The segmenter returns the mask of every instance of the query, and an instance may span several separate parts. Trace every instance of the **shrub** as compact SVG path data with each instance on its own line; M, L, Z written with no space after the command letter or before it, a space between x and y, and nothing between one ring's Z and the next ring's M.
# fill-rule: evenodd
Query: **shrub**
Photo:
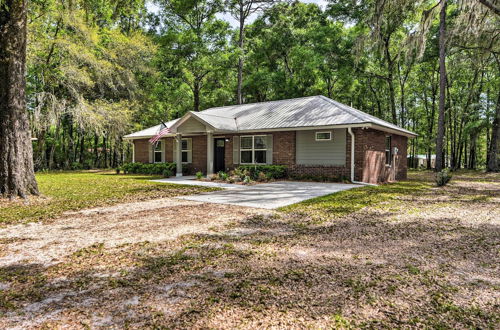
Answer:
M266 181L268 180L268 176L263 172L259 172L257 176L257 181L262 182Z
M235 175L232 175L232 177L231 175L229 179L231 183L232 180L233 184L235 182L240 182L244 180L239 176Z
M219 173L218 171L218 175L217 173L219 179L223 181L226 181L228 178L228 174L222 171L220 171Z
M70 170L83 170L84 168L84 166L78 162L73 162L70 166Z
M129 173L132 174L148 174L155 175L172 176L176 169L176 163L151 163L147 164L143 163L127 163L122 166L122 169L125 174Z
M445 185L451 180L452 176L449 170L450 169L443 169L443 170L437 173L436 174L436 182L437 186L443 186Z
M245 176L249 176L254 180L258 179L260 172L264 173L268 179L282 179L287 177L287 167L282 165L240 165L237 170L241 173L245 173Z
M250 176L245 176L243 180L243 183L246 184L250 184L251 182L252 181Z
M199 171L195 174L197 179L199 180L203 178L203 173L200 171Z

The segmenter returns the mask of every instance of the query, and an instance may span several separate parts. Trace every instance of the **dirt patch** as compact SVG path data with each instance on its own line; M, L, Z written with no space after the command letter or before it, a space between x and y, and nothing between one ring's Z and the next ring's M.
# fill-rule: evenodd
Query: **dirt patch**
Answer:
M167 198L162 199L116 205L66 213L61 217L48 223L32 223L16 225L0 228L1 243L0 256L0 266L8 266L21 262L36 263L46 265L57 263L61 257L88 246L99 243L104 243L106 247L112 247L124 244L147 241L156 242L173 239L186 234L208 232L211 227L217 227L256 214L263 214L264 211L226 205L217 205Z
M123 204L118 208L100 208L69 214L47 226L59 226L71 219L83 229L95 244L57 257L58 264L17 263L0 269L0 327L43 328L370 328L498 328L500 299L499 286L500 208L496 183L457 180L447 187L439 188L391 190L391 197L341 216L330 212L319 223L309 214L288 213L256 214L252 210L224 205L164 200L157 208L146 203ZM28 244L37 238L30 236L27 240L6 239L2 243L10 248L18 244ZM178 214L178 221L163 215L168 210ZM47 229L40 232L48 243L51 233ZM127 229L121 229L121 222L127 222ZM64 229L58 229L56 235L64 235ZM86 226L101 228L97 233ZM111 233L116 228L123 237ZM23 245L36 250L43 247ZM132 243L119 246L123 240ZM142 216L150 220L142 224ZM153 225L163 221L165 226ZM73 239L84 240L72 234Z

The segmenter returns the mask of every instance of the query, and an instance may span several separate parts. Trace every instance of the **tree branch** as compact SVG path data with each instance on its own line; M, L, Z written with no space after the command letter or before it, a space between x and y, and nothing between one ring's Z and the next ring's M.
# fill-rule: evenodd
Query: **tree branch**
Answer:
M492 3L488 0L477 0L485 6L492 10L495 14L500 15L500 8L497 7Z

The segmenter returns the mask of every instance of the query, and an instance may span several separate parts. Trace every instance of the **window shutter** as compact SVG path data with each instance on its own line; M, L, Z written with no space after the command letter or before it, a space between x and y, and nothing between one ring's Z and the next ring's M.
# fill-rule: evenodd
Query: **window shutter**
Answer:
M150 144L152 143L147 142L148 147L149 151L149 163L153 163L154 161L153 155L154 151L154 145Z
M233 164L239 164L240 152L240 137L238 136L233 136Z
M188 163L192 163L192 138L188 138L187 141L188 146L187 146L189 151L188 154Z
M162 139L161 141L162 145L162 153L161 160L164 164L165 160L166 154L166 139Z
M267 145L266 160L266 164L272 165L273 163L273 135L271 134L269 135L267 135Z

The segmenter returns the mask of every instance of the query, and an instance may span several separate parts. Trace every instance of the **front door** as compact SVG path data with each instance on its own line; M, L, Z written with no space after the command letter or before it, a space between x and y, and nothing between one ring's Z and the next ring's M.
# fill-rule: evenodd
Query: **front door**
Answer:
M214 139L214 173L216 173L220 171L225 171L225 139L223 138L218 138Z

